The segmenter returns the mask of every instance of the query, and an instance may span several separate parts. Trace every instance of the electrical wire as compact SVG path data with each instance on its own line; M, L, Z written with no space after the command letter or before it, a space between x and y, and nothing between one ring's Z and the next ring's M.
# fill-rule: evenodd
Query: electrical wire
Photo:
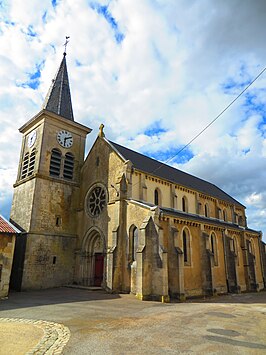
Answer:
M227 111L230 107L231 106L237 101L260 76L266 71L266 67L264 67L264 68L248 85L231 101L215 118L206 126L195 136L183 147L174 155L169 158L163 163L158 167L149 174L151 174L155 173L157 171L165 164L169 162L182 152L184 150L194 141L204 132L217 120L221 117L223 113Z

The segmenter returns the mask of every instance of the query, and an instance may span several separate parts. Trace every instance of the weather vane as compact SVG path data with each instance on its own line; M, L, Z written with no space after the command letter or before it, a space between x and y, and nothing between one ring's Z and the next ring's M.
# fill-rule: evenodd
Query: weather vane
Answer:
M67 45L69 42L69 40L70 36L66 36L66 38L65 36L66 40L63 46L65 47L64 55L65 53L66 55L66 49Z

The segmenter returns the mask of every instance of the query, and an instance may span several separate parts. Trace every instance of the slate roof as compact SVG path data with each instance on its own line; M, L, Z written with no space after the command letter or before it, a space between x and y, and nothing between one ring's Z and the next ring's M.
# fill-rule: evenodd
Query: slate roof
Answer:
M220 220L216 218L212 218L198 215L181 211L176 210L172 208L168 208L159 206L160 211L169 216L169 215L177 218L181 218L189 220L189 221L194 220L195 222L199 222L214 225L219 225L220 227L227 228L235 229L239 231L244 231L254 233L261 233L258 231L254 230L247 227L241 227L234 223L232 223ZM159 207L154 204L149 203L149 202L140 201L133 199L131 199L128 201L146 206L150 208L155 207Z
M0 216L0 233L20 233L20 232L12 223L8 221L1 215Z
M193 214L191 214L169 208L159 207L161 211L165 213L166 214L178 217L196 221L214 225L220 225L221 227L228 228L233 228L238 230L239 231L243 231L255 233L259 233L258 231L245 227L239 227L237 224L219 220L219 219L200 216Z
M201 179L177 169L141 154L120 145L116 143L109 141L116 151L126 160L130 160L135 168L144 172L152 175L169 181L174 183L203 193L207 195L212 196L224 201L244 207L244 206L232 197L215 185L211 183Z
M43 105L43 109L45 109L49 111L57 114L67 119L74 121L73 111L72 106L70 90L66 61L66 54L64 53L59 69L53 81L46 97L45 101Z

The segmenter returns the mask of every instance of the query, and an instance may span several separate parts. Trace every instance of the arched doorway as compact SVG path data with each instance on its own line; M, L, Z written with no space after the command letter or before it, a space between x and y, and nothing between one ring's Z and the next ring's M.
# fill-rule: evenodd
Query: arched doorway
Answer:
M93 229L88 232L84 238L82 247L83 263L82 261L83 267L83 285L88 286L102 286L105 280L105 244L104 239L99 230Z

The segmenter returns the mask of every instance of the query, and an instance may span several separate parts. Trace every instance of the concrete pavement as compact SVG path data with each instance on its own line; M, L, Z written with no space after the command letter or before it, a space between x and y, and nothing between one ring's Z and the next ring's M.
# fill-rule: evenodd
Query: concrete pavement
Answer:
M164 304L156 302L142 302L136 299L131 295L111 295L104 292L65 288L17 293L11 293L9 299L0 302L0 355L13 354L24 354L35 348L38 354L53 354L57 353L74 354L158 354L166 353L175 354L266 354L266 292L236 295L219 296L214 298L202 300L192 300L185 303L174 303ZM15 353L10 347L13 343L15 347ZM20 320L4 321L3 318ZM49 326L52 331L47 333ZM23 323L26 318L29 323Z

